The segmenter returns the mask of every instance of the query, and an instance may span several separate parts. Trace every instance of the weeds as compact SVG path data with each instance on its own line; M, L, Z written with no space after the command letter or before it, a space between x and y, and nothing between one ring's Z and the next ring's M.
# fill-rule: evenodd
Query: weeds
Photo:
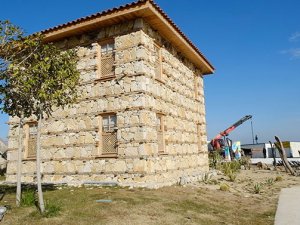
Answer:
M34 211L28 215L31 217L33 217L40 218L45 217L47 218L59 216L62 208L60 204L56 203L52 203L46 200L45 209L44 213L42 213L38 210Z
M235 173L239 171L241 166L239 162L237 161L233 161L229 162L226 162L222 164L222 170L225 175L227 175L231 173Z
M209 167L215 169L219 169L220 163L221 165L222 158L220 154L220 151L213 151L209 153Z
M208 184L209 183L211 178L211 174L207 173L206 172L202 178L202 181L206 184Z
M27 190L22 193L21 202L21 206L25 206L26 207L30 206L34 206L36 201L35 195L35 191L33 190Z
M282 176L277 176L275 179L276 182L282 181L283 180Z
M238 171L240 170L240 166L241 166L239 162L237 161L233 161L231 162L227 162L222 164L222 171L227 177L228 175L229 180L232 182L234 182L237 176Z
M62 208L59 203L54 203L46 202L45 209L45 213L44 211L43 216L48 218L50 217L54 217L59 215Z
M227 175L230 181L233 182L236 180L237 174L237 173L230 171Z
M245 167L246 169L250 169L251 162L251 158L247 156L242 156L240 160L239 158L239 161L240 165Z
M255 188L253 190L255 194L260 194L262 189L262 184L260 183L255 183L253 188Z
M270 186L274 184L274 179L272 178L268 178L265 183Z

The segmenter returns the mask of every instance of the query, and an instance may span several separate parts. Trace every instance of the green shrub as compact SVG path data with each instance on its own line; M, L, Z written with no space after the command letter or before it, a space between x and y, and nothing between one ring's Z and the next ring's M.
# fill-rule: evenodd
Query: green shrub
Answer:
M223 191L229 191L229 187L230 188L226 183L222 183L221 185L220 183L220 190Z
M226 162L222 164L222 168L221 169L223 173L227 176L231 174L236 173L240 170L241 166L239 162L237 161L233 161L231 162Z
M36 202L36 194L34 190L26 190L24 191L23 192L21 198L21 206L26 206L24 207L30 206L34 206Z
M282 176L277 176L275 179L276 182L281 181L283 180Z
M251 162L251 158L248 156L242 156L239 160L240 165L243 165L245 168L250 169Z
M219 169L220 163L221 165L222 157L220 154L220 151L216 150L212 151L209 154L209 167L215 169Z
M236 180L237 174L237 173L230 171L227 175L230 181L233 182Z

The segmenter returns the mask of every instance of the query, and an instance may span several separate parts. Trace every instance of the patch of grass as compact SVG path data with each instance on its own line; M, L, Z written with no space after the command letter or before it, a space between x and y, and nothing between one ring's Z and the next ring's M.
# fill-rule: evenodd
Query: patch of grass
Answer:
M60 215L60 213L62 209L61 205L60 204L56 202L57 203L50 202L46 202L45 209L45 213L44 211L43 216L48 218L51 217L55 217L59 215Z
M44 213L40 213L40 211L38 209L29 214L29 217L33 217L37 219L44 217L47 218L55 217L59 216L62 209L61 204L56 202L51 202L47 201L45 205L45 209Z
M208 204L205 202L195 202L191 200L185 200L175 203L171 203L167 204L169 211L179 213L191 211L197 213L204 213L212 209L212 207Z
M30 206L34 206L36 202L36 198L35 191L33 190L26 190L24 191L23 192L21 198L21 206L30 207Z
M282 181L283 180L282 176L277 176L275 179L276 182Z

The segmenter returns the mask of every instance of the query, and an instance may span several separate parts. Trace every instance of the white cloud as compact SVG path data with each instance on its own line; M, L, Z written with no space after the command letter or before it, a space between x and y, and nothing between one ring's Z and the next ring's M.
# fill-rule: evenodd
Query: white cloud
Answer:
M295 32L297 33L292 34L289 39L289 41L294 42L296 42L300 40L300 32Z
M292 59L295 59L300 58L300 48L294 48L290 49L281 51L282 54L286 54L290 55Z

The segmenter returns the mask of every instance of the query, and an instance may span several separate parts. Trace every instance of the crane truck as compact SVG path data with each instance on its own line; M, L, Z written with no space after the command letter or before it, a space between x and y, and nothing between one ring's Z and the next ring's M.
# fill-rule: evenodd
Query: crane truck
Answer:
M248 120L252 118L252 115L247 115L245 116L239 120L223 131L219 133L216 137L211 140L210 144L212 148L212 150L215 150L223 148L225 145L226 147L225 139L229 134L231 132L239 126Z

